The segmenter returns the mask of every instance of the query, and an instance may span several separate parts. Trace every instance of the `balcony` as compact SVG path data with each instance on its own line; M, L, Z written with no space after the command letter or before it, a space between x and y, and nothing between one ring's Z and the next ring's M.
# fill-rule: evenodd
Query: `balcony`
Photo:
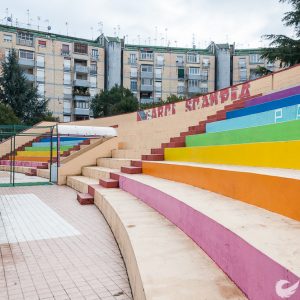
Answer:
M130 77L133 78L137 78L138 76L138 72L137 71L133 72L131 70L130 74Z
M140 56L140 60L147 60L152 61L154 60L154 56L153 53L141 53Z
M91 53L90 58L90 59L94 61L98 61L99 59L99 55L92 55Z
M188 79L189 80L201 80L201 75L199 74L189 74L187 75Z
M155 73L155 79L158 80L162 80L162 74L160 73Z
M66 57L70 57L71 54L70 51L65 50L61 50L61 55Z
M128 64L131 65L137 65L137 59L132 59L128 58Z
M75 108L74 114L77 115L82 115L89 116L90 112L90 110L88 109L79 108Z
M74 86L85 87L90 87L90 84L88 80L77 79L75 80L74 81Z
M81 101L89 101L90 100L90 96L88 95L74 95L74 100Z
M17 44L20 45L24 46L33 47L34 45L34 44L33 40L29 40L25 39L17 38Z
M141 84L141 86L140 91L143 92L152 92L153 90L153 85Z
M33 59L29 59L19 58L19 65L24 66L34 67L35 63Z
M188 87L188 92L191 93L201 93L201 88L199 87Z
M154 101L154 99L152 98L141 98L140 101L141 104L147 104L155 102Z
M90 71L88 71L88 67L87 66L83 66L81 65L75 64L75 72L79 73L83 73L86 74Z
M26 73L24 74L26 79L27 80L33 82L35 81L35 75Z
M73 97L72 94L64 94L63 98L66 100L72 100Z
M141 74L141 78L153 78L153 72L143 72L142 70Z

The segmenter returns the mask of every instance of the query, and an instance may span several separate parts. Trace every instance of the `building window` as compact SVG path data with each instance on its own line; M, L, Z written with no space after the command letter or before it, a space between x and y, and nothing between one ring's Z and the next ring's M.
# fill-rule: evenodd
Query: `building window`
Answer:
M200 75L200 68L196 67L190 67L189 70L189 74L192 75Z
M155 78L158 79L162 79L162 68L155 68Z
M131 80L130 85L130 90L134 92L138 91L137 90L137 81L135 80Z
M71 60L66 58L64 60L64 71L70 71L71 69Z
M95 74L93 75L97 74L97 63L91 63L90 66L90 74Z
M144 72L151 72L152 74L153 70L153 66L151 65L141 65L141 71Z
M91 87L97 87L97 77L95 76L90 76L90 83Z
M250 64L263 64L264 62L264 60L262 59L260 54L250 54L249 56L249 60Z
M185 77L185 72L184 68L178 68L177 72L178 70L178 79L184 79Z
M45 84L41 83L40 82L37 86L37 90L39 98L43 98L45 95Z
M246 68L246 58L240 58L239 61L239 68Z
M69 45L65 44L62 44L62 51L61 49L62 55L69 55L70 53L70 49Z
M19 45L28 46L32 47L33 45L33 34L26 32L18 32L17 35L17 44Z
M185 85L183 81L178 81L177 89L177 93L180 95L183 95L185 92Z
M199 63L200 61L200 56L197 54L188 54L187 57L187 62L190 63Z
M45 80L45 70L43 69L37 68L37 74L36 72L37 77L37 81L39 81L44 82Z
M201 79L200 77L201 81L208 81L208 70L202 70L201 73Z
M144 85L153 85L153 79L146 78L142 78L141 80L141 84Z
M188 86L191 87L199 87L199 80L191 79L193 80L188 80Z
M160 81L157 82L156 80L155 85L155 91L157 92L161 92L162 90L162 82Z
M163 55L160 55L156 56L156 65L159 66L163 66L164 64L164 56Z
M87 54L88 52L88 46L87 44L75 43L74 44L74 52L76 53L83 54Z
M137 68L135 67L131 67L130 74L131 77L137 77Z
M97 89L93 88L90 88L89 92L90 90L90 96L93 97L97 94Z
M184 56L180 55L182 56L178 56L177 55L176 60L177 65L183 65L184 63Z
M12 42L12 35L10 35L4 34L4 39L3 37L4 42L8 42L8 43Z
M71 84L71 74L69 73L64 73L64 84Z
M140 59L143 60L153 60L153 52L151 51L141 51L140 54Z
M247 69L240 69L240 81L246 81L247 79Z
M208 58L203 58L202 63L202 67L205 68L209 68L210 64L210 59Z
M83 101L75 101L75 108L88 109L89 109L89 102Z
M64 116L63 118L63 122L65 122L66 123L71 121L71 117L69 116Z
M40 67L44 68L45 62L45 57L42 55L37 55L36 57L36 61L37 67Z
M45 48L46 46L46 41L40 40L38 40L38 43L39 47Z
M97 60L99 58L98 49L92 49L92 53L91 54L92 58Z
M72 88L69 86L64 86L64 95L71 95L72 93Z
M135 53L130 53L129 62L129 64L136 64L137 62L137 58Z
M24 59L33 60L34 58L34 52L20 49L19 52L19 58Z

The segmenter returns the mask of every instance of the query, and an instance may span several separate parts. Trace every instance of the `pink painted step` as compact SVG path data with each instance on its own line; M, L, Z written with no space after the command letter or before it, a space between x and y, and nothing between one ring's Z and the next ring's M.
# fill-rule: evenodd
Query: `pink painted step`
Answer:
M87 193L78 193L77 195L77 199L80 204L83 205L87 205L94 204L94 197L91 195Z
M142 160L151 161L160 161L164 160L164 155L158 154L153 154L149 155L142 155Z
M48 163L39 162L29 161L15 161L15 166L33 167L37 168L39 166L43 167L48 168ZM10 165L10 160L0 160L0 165Z
M131 174L141 174L142 172L142 168L140 167L134 167L130 166L132 167L121 167L121 171L122 173Z
M118 188L119 186L119 182L118 180L110 179L100 179L99 182L100 185L106 188Z

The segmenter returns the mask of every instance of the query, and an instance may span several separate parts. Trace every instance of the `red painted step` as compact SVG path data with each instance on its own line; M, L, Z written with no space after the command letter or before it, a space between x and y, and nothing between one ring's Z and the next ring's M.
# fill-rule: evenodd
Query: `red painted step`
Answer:
M151 154L159 154L163 155L164 153L164 149L162 148L155 148L151 149Z
M171 139L170 137L170 142L185 142L185 138L183 137L172 137Z
M131 162L131 166L138 167L142 167L142 161L132 160Z
M181 147L185 147L185 142L173 142L169 143L162 143L161 146L163 148L174 148Z
M121 167L121 171L122 173L131 174L141 174L142 172L142 168L140 167L134 167L130 166L132 167Z
M156 154L153 154L149 155L142 155L142 160L149 161L160 161L164 160L164 155L158 154L154 155Z
M94 204L94 197L91 195L87 193L78 193L77 195L77 199L80 204L83 205L87 205Z
M88 194L89 194L94 197L95 193L95 188L99 188L101 186L97 184L92 184L94 185L88 185Z
M85 140L78 145L89 145L90 144L90 140L88 139L89 140Z
M119 182L118 180L110 179L100 179L99 182L100 185L106 188L118 188L119 186Z
M110 179L111 179L119 181L120 175L116 173L110 173Z

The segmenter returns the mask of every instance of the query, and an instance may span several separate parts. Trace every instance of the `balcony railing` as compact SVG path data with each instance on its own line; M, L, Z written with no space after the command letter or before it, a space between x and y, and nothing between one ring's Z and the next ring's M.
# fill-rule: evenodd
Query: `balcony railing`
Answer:
M141 78L153 78L153 72L143 72L142 70L141 74Z
M89 87L90 85L89 81L87 80L77 79L75 80L74 81L74 86Z
M61 50L61 55L64 56L69 57L71 55L70 51L65 50Z
M89 101L90 100L90 96L86 95L74 95L74 99L78 101Z
M23 66L28 66L33 67L35 65L35 61L33 59L29 59L19 58L19 64Z
M141 84L141 89L139 90L144 91L148 91L146 92L150 91L153 91L153 85L143 84Z
M64 99L67 100L71 100L72 98L72 94L64 94Z
M200 93L201 92L201 88L199 87L188 87L188 92L191 93Z
M25 39L17 38L17 44L20 45L24 46L33 47L34 43L34 42L33 40L29 40Z
M69 107L64 107L63 112L65 114L71 114L72 109Z
M92 55L91 53L90 58L91 60L98 61L99 59L99 54L97 55Z
M79 108L75 108L74 113L76 115L82 115L89 116L90 112L90 111L89 109Z
M189 80L200 80L201 78L201 74L188 74L187 76Z
M128 64L131 65L137 65L137 59L131 60L133 59L128 58Z
M141 104L146 104L155 102L154 101L154 99L152 98L141 98L140 101Z
M177 93L180 94L184 94L185 92L185 87L183 86L178 86L177 89Z
M33 82L35 81L35 75L26 73L24 74L26 79L27 80Z
M82 73L87 74L88 72L89 71L87 66L83 66L78 64L75 64L75 72L80 73Z

